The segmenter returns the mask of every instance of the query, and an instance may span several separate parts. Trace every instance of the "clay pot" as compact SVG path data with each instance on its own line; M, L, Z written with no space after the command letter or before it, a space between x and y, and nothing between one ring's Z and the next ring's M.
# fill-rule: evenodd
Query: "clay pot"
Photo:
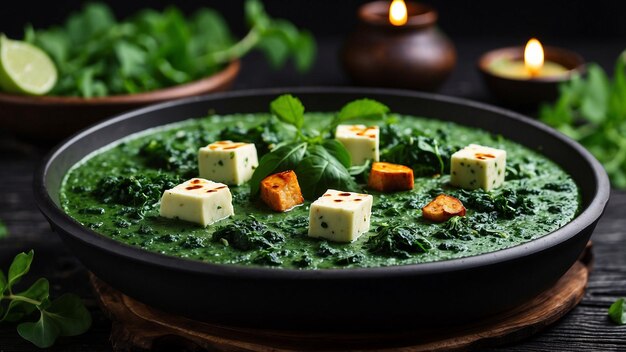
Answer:
M388 21L389 1L377 1L362 5L358 11L359 24L355 31L348 37L341 51L341 59L345 70L355 83L361 85L403 88L428 91L436 91L446 79L456 64L456 51L452 43L436 26L438 15L435 9L427 5L407 2L408 22L402 26L394 26Z

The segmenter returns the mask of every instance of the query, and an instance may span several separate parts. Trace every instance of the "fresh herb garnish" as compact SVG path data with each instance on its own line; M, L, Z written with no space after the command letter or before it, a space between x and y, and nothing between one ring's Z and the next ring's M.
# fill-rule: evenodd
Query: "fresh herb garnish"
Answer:
M19 323L17 327L18 334L40 348L51 347L59 336L74 336L79 335L87 331L91 325L91 315L85 307L79 297L72 294L65 294L54 300L49 299L49 283L47 279L41 278L36 281L27 289L21 292L15 292L16 287L24 276L28 273L35 253L31 250L27 253L21 253L16 256L9 268L7 277L0 269L0 322L16 323L28 319L34 312L39 311L39 320L35 322L28 321ZM6 300L8 304L1 304Z
M350 191L357 191L358 187L353 177L364 172L362 168L351 168L351 162L350 155L344 146L338 141L326 138L329 134L338 124L351 120L363 118L381 118L388 112L388 108L381 103L368 99L361 99L348 103L338 112L327 126L321 129L322 133L310 136L302 132L305 109L301 101L297 97L287 94L278 97L270 103L270 111L281 122L296 129L295 139L282 144L263 156L250 181L251 189L251 195L257 195L260 183L264 178L271 174L291 169L295 171L304 197L308 199L314 199L330 188L335 188Z
M554 104L541 106L539 115L541 120L581 143L604 165L614 187L626 189L626 51L618 59L615 67L613 81L609 79L604 71L599 65L591 64L587 66L588 73L586 77L574 76L570 81L560 85L560 97Z
M49 54L55 63L59 72L58 82L50 94L91 97L144 92L185 83L211 75L228 63L245 55L254 48L262 51L274 67L282 66L288 58L293 58L298 69L302 71L310 67L316 53L315 41L309 32L300 30L288 21L270 18L259 0L247 0L245 4L245 14L250 30L240 41L235 41L225 20L218 12L207 8L201 9L188 18L177 8L171 6L161 12L150 9L143 10L134 16L122 21L117 20L109 7L104 3L89 3L79 12L70 15L63 25L36 30L30 25L25 30L24 40L39 47Z
M620 298L613 303L608 310L608 314L610 318L615 324L622 325L626 325L626 298Z

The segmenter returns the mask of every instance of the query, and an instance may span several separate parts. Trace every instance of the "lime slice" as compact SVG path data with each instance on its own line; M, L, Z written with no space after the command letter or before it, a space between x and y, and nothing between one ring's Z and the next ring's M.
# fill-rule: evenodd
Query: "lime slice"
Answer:
M53 62L47 54L42 50L26 42L10 40L3 35L0 38L0 85L5 91L14 93L34 95L42 95L50 91L55 85L57 78L57 71Z

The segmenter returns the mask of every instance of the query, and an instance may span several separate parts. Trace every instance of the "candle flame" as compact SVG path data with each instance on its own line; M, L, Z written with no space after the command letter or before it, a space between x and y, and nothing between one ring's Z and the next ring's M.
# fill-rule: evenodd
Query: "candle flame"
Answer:
M524 60L526 68L530 72L531 76L537 76L541 70L543 66L544 62L544 53L543 48L540 42L536 38L531 38L526 45L524 53Z
M397 26L401 26L407 23L408 17L406 4L405 4L404 0L393 0L390 6L389 11L389 20L392 25Z

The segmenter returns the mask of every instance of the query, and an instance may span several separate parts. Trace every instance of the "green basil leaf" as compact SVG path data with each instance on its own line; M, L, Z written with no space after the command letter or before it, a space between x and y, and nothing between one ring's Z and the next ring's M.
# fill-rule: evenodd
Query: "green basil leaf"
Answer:
M21 277L28 273L31 264L34 256L34 251L32 250L27 253L21 253L16 256L10 266L8 273L8 288L11 288L12 286L20 281Z
M41 312L40 319L36 322L28 322L22 323L17 326L17 330L20 336L40 348L47 348L53 345L59 335L60 335L61 329L54 320L44 312Z
M331 132L338 125L347 121L355 119L375 119L382 118L385 114L389 112L389 108L385 105L375 100L364 98L366 99L360 99L350 102L343 107L335 117L332 122L330 128Z
M9 232L7 227L5 223L0 220L0 239L1 239L8 236ZM1 293L1 289L0 291Z
M307 153L295 170L303 195L307 199L312 200L322 195L328 189L335 189L345 191L357 191L358 187L356 183L352 178L345 166L321 145L313 145L308 148Z
M285 94L280 96L270 103L270 111L277 116L282 121L292 125L299 129L302 127L304 120L304 112L305 110L303 105L299 99L289 94Z
M366 174L371 168L372 162L371 160L367 160L364 164L360 165L356 165L349 167L348 172L349 170L350 175L354 177ZM364 178L367 179L367 177Z
M626 325L626 309L625 298L620 298L613 303L610 307L608 311L609 316L612 321L616 324L621 325Z
M297 142L283 145L273 150L269 153L264 155L259 162L259 165L253 174L250 181L251 193L252 196L256 195L259 189L260 183L264 178L271 174L291 169L295 169L302 159L307 149L307 143L303 142Z
M91 325L92 321L91 315L84 305L79 297L73 294L65 294L53 301L52 301L49 307L44 310L44 314L54 321L58 327L60 336L74 336L79 335L87 331Z
M334 157L346 168L351 168L351 157L349 153L345 147L342 143L334 139L328 139L330 140L325 140L322 144L325 149Z

